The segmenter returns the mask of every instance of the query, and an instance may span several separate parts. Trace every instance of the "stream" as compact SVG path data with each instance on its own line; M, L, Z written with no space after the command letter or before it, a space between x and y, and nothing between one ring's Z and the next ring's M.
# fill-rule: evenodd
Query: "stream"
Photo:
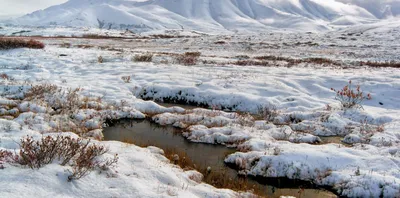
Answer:
M224 159L227 155L235 152L235 148L229 148L222 145L217 145L197 143L190 142L181 135L182 129L178 129L171 126L161 126L148 120L121 120L110 123L108 127L103 130L104 140L113 140L131 143L138 145L156 146L162 149L169 149L181 153L186 153L186 156L191 159L193 163L200 167L210 167L212 171L220 171L224 173L223 175L234 181L239 179L237 171L229 167L224 163ZM247 181L248 190L255 189L263 196L268 197L278 197L282 195L289 196L314 198L321 197L337 197L332 193L325 190L315 189L315 187L305 182L281 178L260 179L247 177ZM304 189L301 192L300 187Z

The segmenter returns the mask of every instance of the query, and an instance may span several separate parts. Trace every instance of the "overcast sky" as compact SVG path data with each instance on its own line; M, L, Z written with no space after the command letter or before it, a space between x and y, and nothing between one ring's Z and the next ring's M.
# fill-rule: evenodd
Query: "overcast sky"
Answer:
M43 9L53 5L56 5L68 1L66 0L0 0L0 16L13 15L21 15L25 14L30 13L39 9Z

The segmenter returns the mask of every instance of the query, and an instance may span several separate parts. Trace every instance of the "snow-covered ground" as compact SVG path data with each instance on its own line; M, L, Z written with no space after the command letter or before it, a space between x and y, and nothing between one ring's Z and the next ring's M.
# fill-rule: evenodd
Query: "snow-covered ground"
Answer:
M208 35L180 32L189 36L183 38L157 39L152 38L116 39L38 38L47 44L45 50L19 49L0 51L0 74L6 74L0 81L0 149L18 150L18 140L28 134L37 138L48 133L55 135L60 131L77 133L82 136L100 139L103 118L142 118L146 115L152 116L154 121L162 125L169 124L186 129L184 136L194 142L221 144L238 148L238 152L226 157L225 162L235 164L242 174L270 177L286 177L311 181L319 185L332 187L339 195L355 197L400 197L400 68L375 68L356 65L360 61L399 61L400 37L396 24L385 29L367 28L357 28L323 34L299 33L293 34L281 33L242 35ZM185 171L169 163L157 148L143 148L118 142L99 141L111 149L106 157L119 153L119 164L106 173L94 172L79 180L68 183L66 167L53 163L38 170L34 170L6 164L4 170L0 170L0 192L7 197L42 196L99 197L158 197L167 196L190 197L224 197L241 196L230 190L223 190L191 180L199 175L193 171ZM371 93L372 99L363 101L363 109L342 110L331 88L340 89L350 80L366 93ZM283 60L267 60L267 66L238 66L234 61L243 60L252 60L265 55L302 59L310 57L327 58L341 63L336 65L307 62L291 65ZM174 101L202 104L215 110L198 109L187 110L177 107L164 108L151 101L145 101L139 98L163 101ZM77 99L80 107L63 115L54 108L67 100L68 92L79 87ZM56 85L62 90L44 94L43 98L22 98L33 85ZM186 51L200 51L201 55L198 64L191 66L177 64L175 58ZM240 113L217 111L221 109L259 114L261 107L268 107L273 110L275 105L277 115L268 120ZM149 63L132 62L131 58L138 54L154 53L153 61ZM346 144L322 142L321 136L340 136ZM6 26L1 31L7 35L15 29ZM53 29L36 30L43 33Z

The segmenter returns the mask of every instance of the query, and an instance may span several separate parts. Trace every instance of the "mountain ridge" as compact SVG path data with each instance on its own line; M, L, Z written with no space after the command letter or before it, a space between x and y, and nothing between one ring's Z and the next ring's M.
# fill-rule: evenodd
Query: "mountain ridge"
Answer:
M173 29L188 29L208 32L219 31L248 31L252 32L279 29L286 29L302 31L316 31L331 30L338 26L346 26L378 22L384 18L392 17L398 10L392 11L392 5L387 5L381 13L375 14L360 6L334 0L214 0L71 0L65 3L34 12L16 19L7 22L21 25L44 26L54 25L76 27L94 27L110 29L131 29L139 32L152 30Z

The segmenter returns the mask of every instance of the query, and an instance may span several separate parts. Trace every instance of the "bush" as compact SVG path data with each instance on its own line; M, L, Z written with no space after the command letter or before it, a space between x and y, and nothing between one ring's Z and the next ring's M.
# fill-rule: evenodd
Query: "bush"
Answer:
M116 155L111 159L101 162L95 159L108 151L105 147L94 144L90 144L90 140L86 141L80 138L73 138L69 136L58 136L54 138L50 136L44 137L39 141L32 140L34 139L28 136L20 141L20 152L12 158L18 164L29 167L33 169L38 169L47 164L51 163L56 159L60 160L60 165L64 166L70 164L73 168L71 173L68 177L68 181L81 178L86 175L91 171L97 168L104 170L118 162L118 156Z
M11 152L3 150L0 150L0 169L4 169L4 168L3 164L5 163L13 161L12 160L13 154Z
M0 78L6 80L10 79L10 78L6 73L2 73L1 75L0 73Z
M99 63L103 63L104 61L103 57L102 56L98 56L98 60L97 58L98 62Z
M137 62L151 62L153 57L153 54L147 53L149 54L139 55L135 55L132 59L132 61Z
M360 89L360 87L358 84L354 90L352 87L352 81L349 81L348 85L344 86L341 90L337 90L333 88L330 89L334 91L335 91L336 95L335 99L337 100L341 103L342 107L346 109L351 108L363 108L361 104L363 100L368 99L368 100L372 99L370 94L365 95Z
M270 122L270 121L274 121L275 118L279 115L279 111L278 111L276 106L272 104L268 104L266 105L262 105L258 106L257 115L261 117L263 119Z
M113 159L109 160L106 161L102 163L95 160L95 158L107 152L107 151L108 150L101 146L93 145L88 146L89 141L88 143L84 145L85 146L78 150L78 155L74 161L73 168L71 175L68 176L68 181L79 179L85 176L90 173L93 169L99 168L103 170L106 170L112 165L118 162L118 157L116 154Z
M44 98L45 94L54 94L58 91L60 90L56 85L50 84L43 84L39 85L33 85L30 90L25 93L24 92L24 96L25 100L29 101L35 99Z
M46 46L41 42L36 40L31 39L31 40L18 39L12 38L0 38L0 50L4 50L20 48L42 49Z
M131 76L122 76L121 79L126 83L130 83L131 81Z
M200 52L187 52L183 54L178 56L177 58L177 62L180 64L187 65L187 66L192 65L196 65L201 54Z

